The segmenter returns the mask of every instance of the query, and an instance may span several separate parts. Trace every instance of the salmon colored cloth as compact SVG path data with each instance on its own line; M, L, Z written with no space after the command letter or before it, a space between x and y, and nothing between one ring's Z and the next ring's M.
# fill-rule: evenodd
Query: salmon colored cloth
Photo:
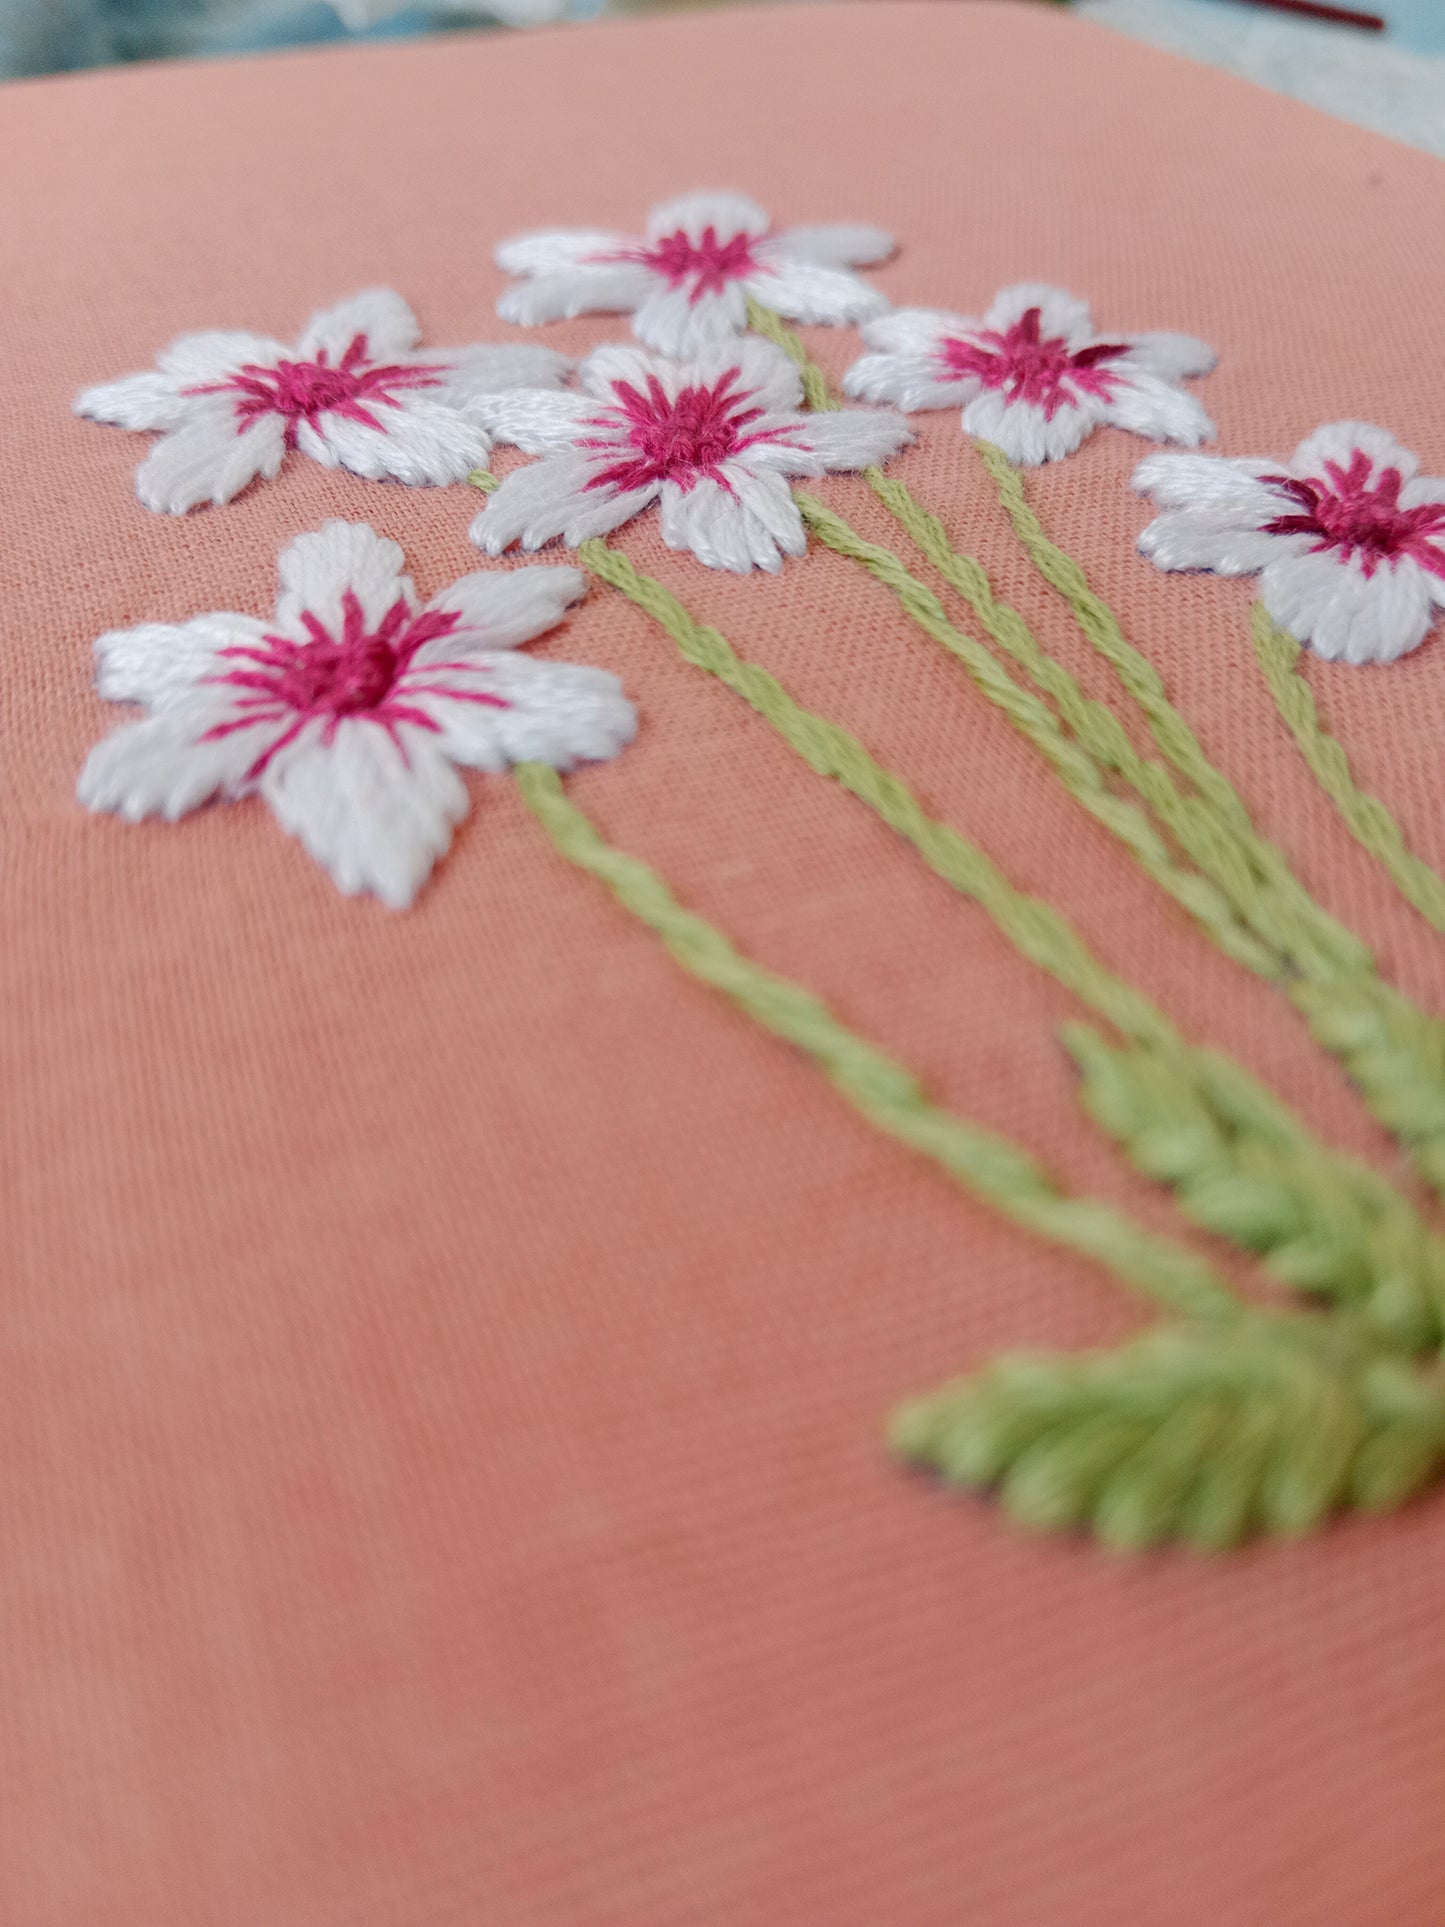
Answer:
M782 222L870 220L903 243L878 280L894 300L979 312L1002 282L1043 277L1088 295L1101 328L1197 332L1223 355L1201 393L1231 454L1288 453L1320 420L1377 419L1444 474L1445 173L1436 161L1039 7L892 5L744 12L23 84L0 96L4 671L0 673L0 1079L4 1116L0 1440L0 1916L9 1927L1426 1927L1445 1910L1445 1499L1213 1562L1040 1540L890 1464L880 1440L890 1406L1013 1345L1081 1346L1122 1336L1142 1315L1107 1276L1012 1229L853 1116L809 1066L685 977L597 885L558 859L506 780L470 778L476 807L411 915L344 898L257 801L141 828L83 813L73 783L91 743L127 716L93 695L89 644L104 628L228 607L269 614L278 549L330 515L366 519L405 546L423 596L479 563L465 536L476 493L374 485L297 459L229 508L163 519L131 494L146 439L71 418L77 388L142 366L177 332L226 325L294 338L311 309L378 282L403 291L438 344L519 336L495 320L497 239L544 224L637 229L651 203L704 184L750 191ZM1027 1143L1065 1177L1189 1235L1082 1120L1055 1027L1079 1011L855 802L812 776L629 604L601 589L538 651L615 670L644 714L637 745L571 786L611 840L655 863L683 899L922 1072L939 1098ZM1390 1166L1391 1151L1281 997L1214 953L874 582L828 552L742 582L665 552L650 519L622 544L809 702L840 718L1200 1037L1241 1055L1338 1142ZM1150 510L1125 487L1143 444L1107 429L1028 486L1049 528L1083 559L1268 830L1413 994L1445 1008L1441 945L1392 896L1308 780L1252 665L1248 584L1159 576L1132 549ZM1309 667L1331 719L1424 855L1444 864L1445 640L1386 670ZM952 411L896 467L1093 690L1110 682L1027 567ZM859 480L821 487L872 538L903 541ZM576 353L627 326L599 317L539 337ZM839 373L857 337L818 329L811 345Z

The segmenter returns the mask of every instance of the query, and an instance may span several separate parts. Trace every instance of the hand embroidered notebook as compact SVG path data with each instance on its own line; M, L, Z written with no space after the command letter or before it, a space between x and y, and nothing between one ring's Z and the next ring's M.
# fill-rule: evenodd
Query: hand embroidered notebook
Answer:
M1392 1921L1427 1920L1439 1853L1410 1812L1438 1767L1418 1603L1432 1597L1445 1455L1445 853L1435 776L1445 599L1445 431L1426 370L1439 294L1437 164L1040 11L895 6L616 25L539 38L135 75L12 94L13 169L41 179L12 222L10 849L14 1562L23 1842L0 1887L17 1920L258 1918L505 1919L920 1921L1110 1920L1309 1921L1367 1888ZM1240 1806L1227 1868L1193 1826L1263 1783L1292 1795ZM1344 1745L1318 1676L1368 1689L1371 1720ZM103 177L75 144L81 107L115 124ZM1299 1873L1300 1790L1332 1824ZM406 114L405 141L372 138L378 99ZM862 81L887 138L857 142Z

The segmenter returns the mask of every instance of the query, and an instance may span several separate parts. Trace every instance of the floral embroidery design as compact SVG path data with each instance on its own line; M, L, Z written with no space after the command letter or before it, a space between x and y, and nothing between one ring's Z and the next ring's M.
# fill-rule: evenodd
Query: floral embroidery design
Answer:
M1384 430L1366 423L1342 422L1323 426L1301 444L1291 463L1160 454L1147 459L1135 471L1134 486L1168 511L1146 527L1138 542L1142 553L1164 570L1206 569L1229 575L1260 573L1260 597L1274 622L1324 657L1355 663L1391 661L1419 646L1445 599L1445 480L1419 477L1417 459Z
M216 796L230 802L255 792L347 894L368 890L397 910L409 906L469 805L457 767L495 772L524 759L566 769L580 759L611 759L635 734L636 713L612 675L593 668L536 660L514 653L515 647L552 628L585 590L585 577L569 567L468 574L422 607L403 567L402 550L366 525L334 521L295 540L278 559L281 588L272 622L226 611L173 626L152 624L104 635L96 643L98 689L104 698L146 704L150 715L115 732L94 749L79 780L79 797L91 810L175 820Z
M860 331L870 351L846 373L845 391L864 400L893 402L911 411L961 406L964 433L996 444L1015 463L1032 466L1071 455L1101 423L1143 436L1193 446L1213 435L1213 425L1197 400L1177 385L1182 378L1209 373L1217 358L1203 341L1174 333L1096 336L1087 304L1060 289L1027 282L1000 290L982 323L939 310L901 309L869 322Z
M161 513L182 513L204 502L224 505L259 476L273 479L290 449L364 477L416 484L455 484L488 458L490 443L473 410L477 396L518 385L551 386L564 379L570 364L559 354L525 343L418 351L419 325L407 304L391 290L373 288L314 316L296 347L244 332L211 332L181 336L157 357L157 368L85 390L75 400L76 413L129 429L161 431L161 439L137 470L136 492L144 505Z
M690 363L676 363L624 345L597 349L578 372L583 393L518 393L491 398L485 416L496 437L544 458L507 476L471 525L472 540L496 556L516 541L531 550L558 536L570 547L619 527L659 499L662 538L672 549L689 550L707 566L739 572L780 569L783 555L802 555L807 544L803 524L785 477L861 468L888 459L911 437L908 423L898 414L871 411L801 412L802 388L797 370L778 350L762 340L744 338L711 348Z
M732 192L691 193L653 209L643 238L596 231L542 231L505 242L496 249L497 265L525 280L502 297L497 310L504 319L527 325L594 312L633 312L635 333L663 354L683 359L746 325L747 296L791 319L807 323L850 324L884 312L888 302L850 269L878 263L893 253L894 239L881 229L855 224L797 227L774 234L768 215L750 199Z

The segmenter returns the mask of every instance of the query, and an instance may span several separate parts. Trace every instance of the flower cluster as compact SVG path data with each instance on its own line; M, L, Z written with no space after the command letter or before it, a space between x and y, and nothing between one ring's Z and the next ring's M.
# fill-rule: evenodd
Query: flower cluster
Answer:
M475 477L498 440L539 458L508 473L471 524L471 538L488 556L605 536L656 503L662 541L716 570L777 572L806 542L790 479L882 465L913 439L904 411L960 409L962 428L1024 466L1064 460L1102 425L1192 450L1215 430L1185 382L1213 368L1213 350L1182 333L1098 333L1085 303L1055 286L1026 282L1001 289L981 320L924 308L896 309L856 271L888 259L893 237L862 223L776 229L762 207L736 192L692 193L653 209L640 235L565 228L505 241L495 258L516 281L498 303L502 318L525 325L596 312L629 313L641 345L602 345L577 368L549 348L513 343L423 349L417 320L398 293L372 288L315 315L294 346L243 331L181 335L148 370L85 390L74 405L86 417L159 436L136 472L139 500L164 515L228 502L296 454L368 479L438 487ZM149 711L96 748L80 781L83 802L130 818L179 816L210 799L259 795L346 891L369 890L394 907L410 903L468 806L457 769L610 758L633 736L636 713L610 675L514 653L557 623L586 587L577 570L532 568L467 576L424 605L404 572L401 551L366 525L336 521L293 542L280 558L281 595L270 623L231 612L111 633L97 643L100 694ZM1166 511L1142 533L1140 549L1161 568L1261 574L1261 597L1274 619L1326 657L1386 662L1419 645L1445 598L1445 483L1418 478L1414 459L1379 428L1344 421L1317 431L1288 463L1160 453L1140 465L1134 483ZM867 351L845 372L844 391L871 407L805 409L800 371L780 348L747 330L757 306L801 323L858 324Z

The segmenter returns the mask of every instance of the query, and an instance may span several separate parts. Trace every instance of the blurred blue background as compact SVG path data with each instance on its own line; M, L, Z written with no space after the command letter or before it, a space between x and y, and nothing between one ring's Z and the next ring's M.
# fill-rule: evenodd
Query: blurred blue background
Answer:
M533 25L667 0L342 0L138 0L0 0L0 75L31 75L163 57L235 54L286 46L360 39L404 38L433 31ZM1243 72L1273 64L1253 76L1291 92L1289 66L1296 56L1303 67L1408 58L1409 54L1445 54L1445 0L1346 0L1386 15L1389 25L1384 37L1349 29L1313 26L1236 0L1081 0L1081 10L1122 30Z

